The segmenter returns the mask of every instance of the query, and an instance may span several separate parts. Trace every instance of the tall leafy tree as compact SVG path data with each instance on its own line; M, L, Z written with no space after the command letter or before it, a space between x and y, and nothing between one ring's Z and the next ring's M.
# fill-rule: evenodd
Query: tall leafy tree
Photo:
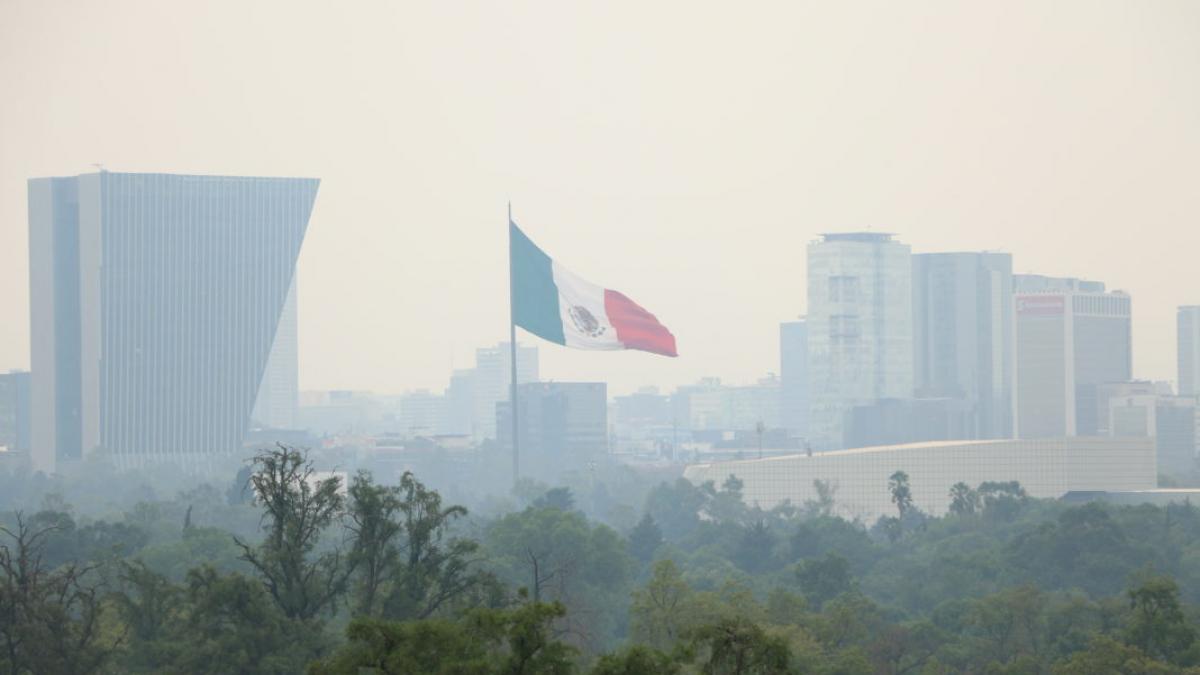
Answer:
M889 490L891 494L891 499L898 511L900 520L903 521L905 517L913 508L913 500L909 481L909 477L906 472L898 470L891 475L889 479Z
M254 470L250 477L255 502L264 509L261 523L265 537L259 545L252 545L235 536L235 541L242 551L242 558L254 568L270 595L289 619L312 619L324 611L331 611L336 601L346 588L349 567L338 550L318 552L317 548L324 531L341 516L344 501L339 477L319 479L313 466L304 453L280 444L277 448L261 452L253 460Z
M1145 580L1127 592L1131 611L1127 629L1128 641L1149 656L1176 663L1180 656L1196 642L1196 630L1186 619L1179 601L1179 590L1175 581L1169 577L1155 576Z
M949 508L950 513L960 516L973 515L980 509L980 498L978 492L965 483L960 481L952 486L949 493L951 500Z
M646 564L653 559L654 554L663 543L662 531L650 513L646 513L629 535L629 544L631 555Z
M69 562L53 568L44 562L47 540L58 531L59 524L35 526L17 512L14 528L0 527L0 532L6 539L0 547L0 672L19 674L30 673L68 673L84 675L100 671L123 638L103 635L101 629L103 608L100 591L95 579L96 564Z
M442 608L491 583L491 577L478 569L479 545L475 540L449 537L449 529L454 521L467 515L467 508L458 505L444 506L439 493L426 487L409 471L401 477L397 494L400 531L398 565L393 574L391 588L384 601L385 616L397 619L421 619L431 616Z

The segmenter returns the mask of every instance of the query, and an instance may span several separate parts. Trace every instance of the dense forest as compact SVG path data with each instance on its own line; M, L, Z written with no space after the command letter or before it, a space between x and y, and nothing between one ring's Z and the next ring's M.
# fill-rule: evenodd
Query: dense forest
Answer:
M833 517L838 486L818 483L819 501L765 510L744 503L738 478L697 487L682 479L647 486L636 506L620 502L621 482L592 477L584 488L522 482L507 501L468 511L407 472L393 486L361 472L347 480L317 471L303 451L282 447L259 453L224 485L192 487L168 498L120 474L90 476L93 485L119 486L120 500L60 488L52 479L16 472L0 476L0 674L109 673L469 673L473 674L800 673L1014 673L1101 674L1200 673L1197 607L1200 602L1200 511L1191 505L1122 507L1029 499L1018 483L956 484L950 514L937 519L917 511L909 497L912 478L898 471L888 485L896 515L868 524ZM600 502L612 518L588 516Z

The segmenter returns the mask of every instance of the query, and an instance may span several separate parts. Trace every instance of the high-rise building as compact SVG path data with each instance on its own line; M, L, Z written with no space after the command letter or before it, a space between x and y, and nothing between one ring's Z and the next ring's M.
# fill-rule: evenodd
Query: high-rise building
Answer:
M399 398L397 430L403 437L410 438L420 436L426 436L448 432L447 412L447 398L423 389L405 393Z
M31 374L26 371L12 371L0 375L0 446L9 451L29 452L31 446L30 419L30 400Z
M1130 381L1132 373L1131 298L1121 291L1106 292L1103 283L1018 274L1014 279L1015 303L1015 341L1016 363L1014 388L1015 434L1021 438L1040 438L1098 434L1100 427L1099 384Z
M298 317L295 278L289 289L252 413L252 424L260 428L273 429L296 429L297 418L299 387L298 368Z
M1006 438L1012 435L1012 259L1010 253L921 253L913 256L913 293L914 385L916 398L951 399L964 402L969 417L966 438Z
M512 365L510 343L502 342L493 347L480 348L476 350L476 365L472 384L473 402L473 413L472 432L476 441L487 439L499 439L496 423L496 404L510 399ZM539 378L537 347L517 344L517 384L537 382ZM511 431L505 430L500 435L509 435Z
M607 415L607 385L601 382L533 382L519 384L518 392L520 459L522 474L551 479L558 470L582 467L607 451L608 430ZM512 425L509 400L497 403L496 412L498 426L507 429ZM499 434L498 443L504 451L511 451L511 434Z
M451 374L450 381L445 393L446 405L446 432L452 434L474 436L473 424L474 414L474 391L475 369L457 369Z
M813 448L822 450L843 447L846 421L855 406L889 398L909 398L913 395L912 266L909 246L894 240L890 234L865 232L826 234L808 246L808 300L809 436Z
M808 368L807 321L801 320L780 323L780 414L781 424L789 433L802 437L808 434Z
M1177 357L1179 394L1183 396L1200 397L1200 305L1179 306L1177 317L1178 345Z
M34 466L52 471L57 461L78 459L101 449L121 465L168 462L201 467L216 456L239 449L246 434L294 277L295 266L319 184L318 179L116 173L102 172L71 177L31 179L28 184L30 244L33 441Z

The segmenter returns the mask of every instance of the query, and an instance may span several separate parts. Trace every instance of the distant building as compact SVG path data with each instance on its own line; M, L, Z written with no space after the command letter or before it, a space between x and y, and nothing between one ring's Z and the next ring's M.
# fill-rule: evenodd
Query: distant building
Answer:
M1160 472L1171 475L1183 475L1191 473L1196 467L1197 437L1197 404L1195 398L1166 395L1151 383L1133 382L1120 385L1105 385L1100 388L1101 396L1107 408L1101 422L1107 434L1114 437L1149 437L1154 439Z
M808 432L808 391L809 390L807 320L800 320L780 323L780 425L796 436L805 437Z
M210 464L214 457L239 450L248 429L294 278L295 266L318 188L317 179L102 173L29 180L29 199L33 436L34 467L52 471L59 460L77 460L100 449L124 466L166 461L188 467Z
M511 351L509 342L502 342L493 347L476 349L476 362L472 384L473 403L472 426L476 441L487 439L501 440L500 436L507 435L511 432L498 432L496 425L496 403L509 400L511 395ZM536 346L517 345L517 374L518 384L537 382L539 378L538 355Z
M430 436L447 432L447 401L445 397L425 390L415 390L399 396L399 404L397 430L402 437L409 438L420 436Z
M1040 438L1097 434L1099 429L1098 386L1105 383L1130 381L1132 375L1131 298L1121 291L1105 292L1103 283L1018 274L1014 279L1015 293L1015 337L1016 364L1014 390L1015 434L1021 438Z
M934 253L913 255L914 369L915 396L920 399L935 398L962 401L970 417L961 439L1009 438L1012 434L1012 295L1012 259L1009 253Z
M1178 378L1179 394L1183 396L1200 397L1200 305L1178 307L1177 319L1178 345Z
M841 448L847 414L855 407L883 399L912 397L913 389L912 265L909 247L882 233L861 232L824 235L808 245L808 308L809 438L814 449Z
M0 446L10 451L29 453L31 446L31 411L30 407L31 375L25 371L14 371L0 375Z
M445 393L446 405L446 425L447 433L475 437L473 426L474 416L474 391L475 373L474 369L458 369L451 374L450 381Z
M1074 437L1061 439L948 441L847 450L812 454L802 453L761 459L694 464L685 469L684 477L696 485L710 480L719 485L732 474L743 481L744 502L768 509L787 501L796 506L818 497L813 481L822 480L834 487L834 511L842 516L874 523L880 516L897 514L888 487L889 477L898 470L908 473L914 506L931 515L942 515L948 511L950 487L961 481L974 488L984 481L1018 481L1032 498L1059 498L1070 492L1147 490L1157 488L1155 449L1149 438L1104 438Z
M608 448L607 389L606 383L588 382L535 382L518 385L520 459L522 475L553 477L557 470L583 467L589 462L605 454ZM497 425L505 430L511 427L511 408L507 400L497 404ZM511 451L511 433L499 435L498 444L505 451Z
M961 398L942 398L938 399L884 399L852 408L848 414L843 444L847 448L856 448L947 440L967 440L975 430L976 410Z

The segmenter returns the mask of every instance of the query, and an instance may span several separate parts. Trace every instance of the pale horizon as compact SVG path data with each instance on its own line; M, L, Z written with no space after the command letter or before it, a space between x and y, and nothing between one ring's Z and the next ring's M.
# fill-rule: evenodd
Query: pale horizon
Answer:
M824 231L889 231L916 253L991 250L1013 253L1014 272L1095 279L1132 295L1135 379L1176 380L1175 307L1200 304L1200 164L1200 5L1181 1L1131 6L1115 2L952 4L771 5L754 12L702 7L523 3L514 6L365 3L347 9L307 3L166 3L125 1L94 5L19 1L0 4L0 84L10 100L0 117L0 371L29 368L29 289L26 184L28 178L107 171L315 177L322 180L298 267L300 390L442 391L453 368L471 367L475 349L508 340L507 202L521 228L551 256L590 281L619 290L655 314L676 335L680 356L573 351L518 333L518 341L538 345L543 379L606 381L615 395L653 384L665 390L708 376L743 385L778 370L778 324L805 313L805 246Z

